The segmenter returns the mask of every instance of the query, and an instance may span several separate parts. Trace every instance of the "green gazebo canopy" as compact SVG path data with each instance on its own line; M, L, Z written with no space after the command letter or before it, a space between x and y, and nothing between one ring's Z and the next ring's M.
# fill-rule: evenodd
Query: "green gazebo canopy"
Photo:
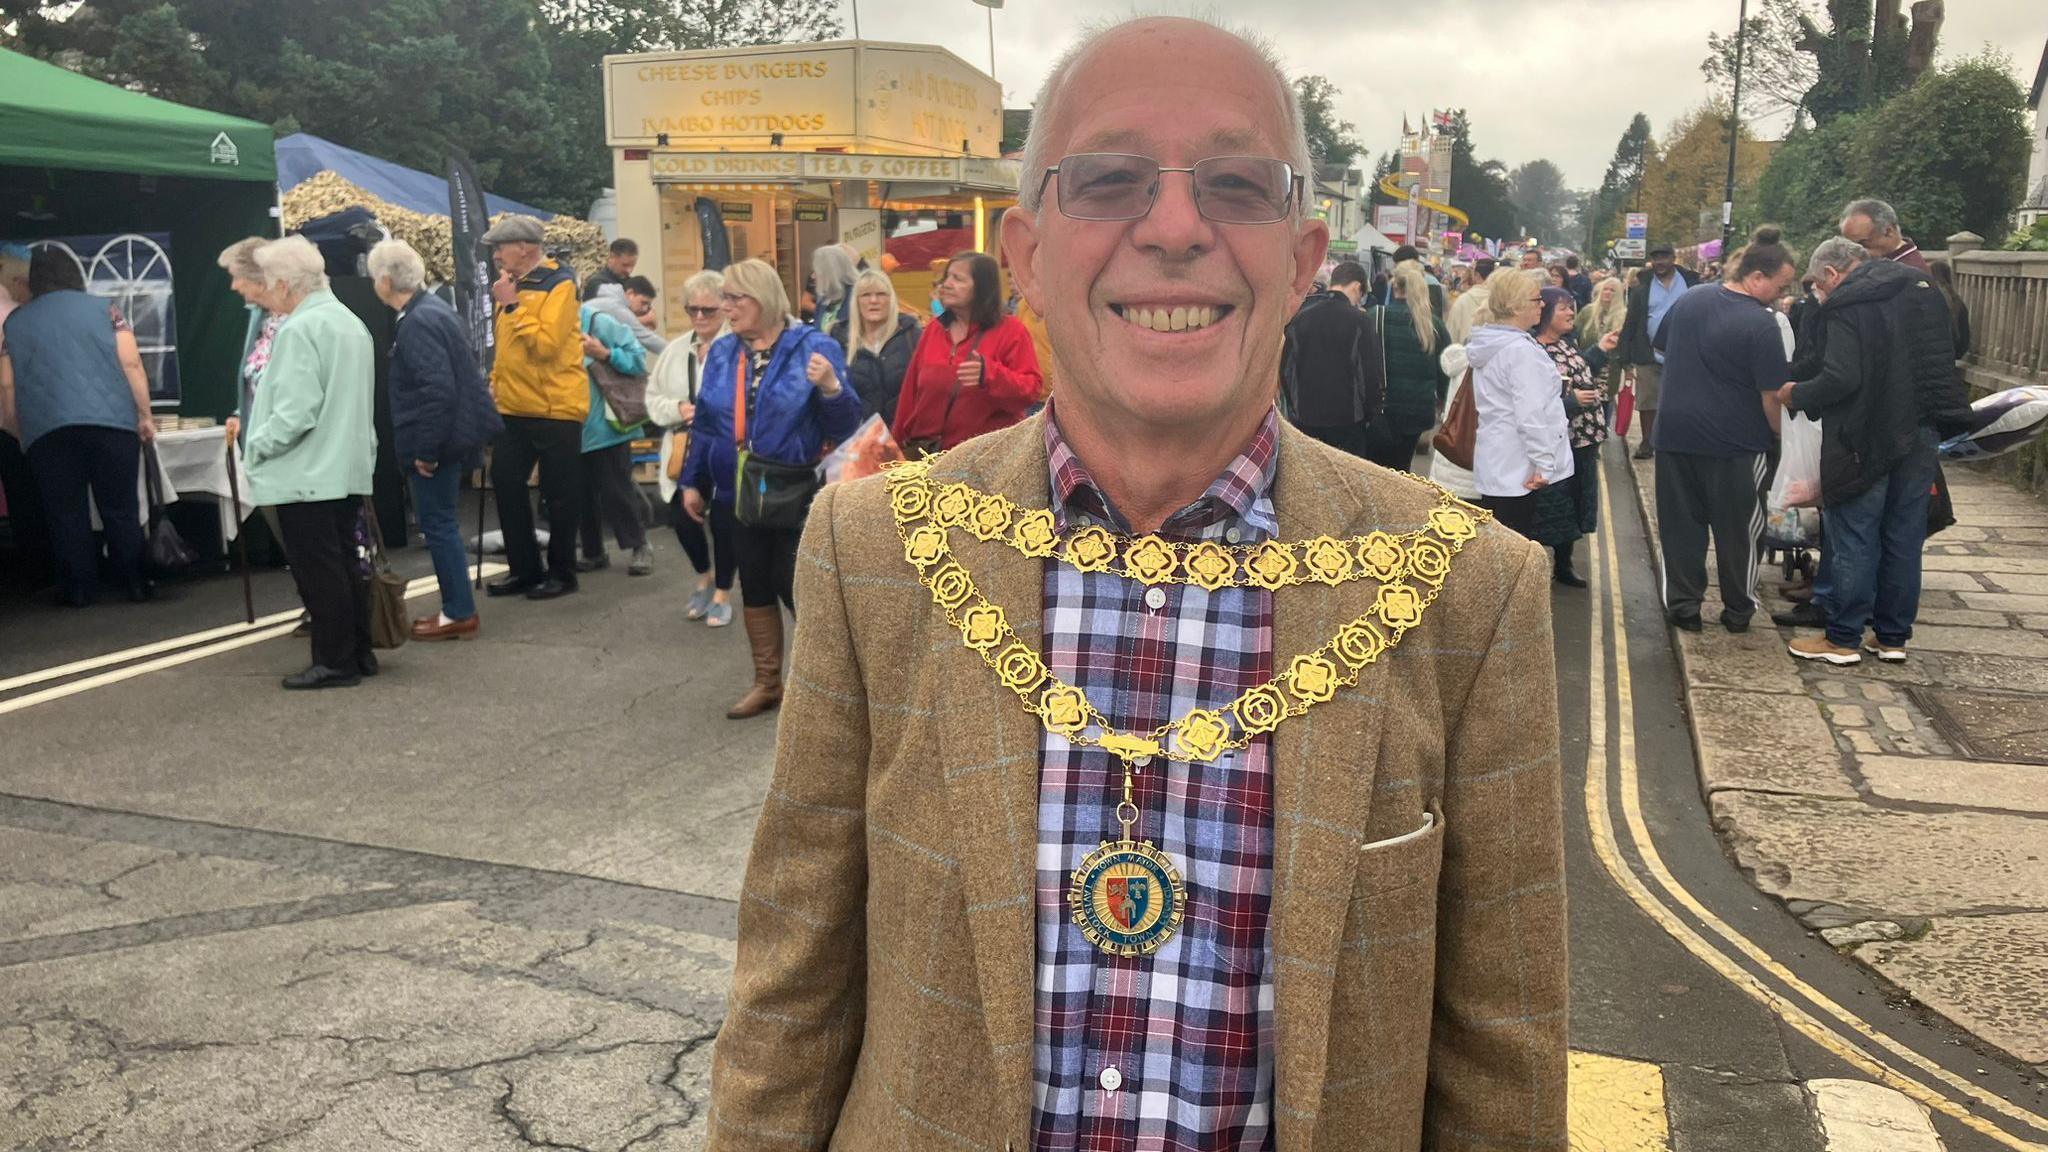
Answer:
M134 232L169 234L181 389L180 412L220 417L234 410L248 313L215 258L229 243L249 235L278 235L275 149L272 130L264 124L144 96L11 51L0 50L0 241Z
M276 175L272 129L257 122L176 104L119 88L17 53L0 50L0 165L100 171L275 183Z

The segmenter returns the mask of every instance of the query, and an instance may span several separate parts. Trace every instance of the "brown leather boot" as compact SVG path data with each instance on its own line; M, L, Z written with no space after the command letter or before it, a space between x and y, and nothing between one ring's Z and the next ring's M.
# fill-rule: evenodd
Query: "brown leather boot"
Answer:
M778 605L765 608L745 608L743 612L745 630L749 638L756 675L753 687L727 713L727 719L751 718L778 707L782 697L781 673L783 629L781 609Z

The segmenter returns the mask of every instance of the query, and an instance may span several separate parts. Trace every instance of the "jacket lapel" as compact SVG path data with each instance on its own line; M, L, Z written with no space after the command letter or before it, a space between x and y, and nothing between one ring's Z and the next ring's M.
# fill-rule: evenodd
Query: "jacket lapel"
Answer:
M1270 738L1275 810L1273 881L1276 1055L1274 1112L1279 1147L1312 1148L1327 1060L1327 1027L1339 946L1372 800L1384 710L1387 656L1365 668L1357 685L1299 717L1282 723ZM1340 539L1379 527L1375 503L1362 477L1333 467L1321 450L1303 435L1283 423L1274 499L1280 539L1299 541L1326 534ZM1334 588L1312 583L1283 590L1274 597L1274 668L1283 675L1294 658L1314 651L1372 605L1377 583L1362 580ZM1387 525L1390 531L1405 531L1414 525Z
M961 673L945 677L945 698L933 712L943 743L949 802L956 819L956 851L964 866L968 926L1001 1098L1013 1108L1013 1128L1021 1135L1028 1125L1034 1028L1035 891L1040 727L1011 691L964 646L941 618L933 656ZM1046 508L1050 489L1041 418L1034 418L981 442L987 448L953 452L933 475L934 487L962 481L985 493L1000 494L1022 508ZM989 602L1001 608L1020 642L1037 651L1042 641L1043 561L1025 557L1003 544L980 542L964 530L950 533L954 552Z

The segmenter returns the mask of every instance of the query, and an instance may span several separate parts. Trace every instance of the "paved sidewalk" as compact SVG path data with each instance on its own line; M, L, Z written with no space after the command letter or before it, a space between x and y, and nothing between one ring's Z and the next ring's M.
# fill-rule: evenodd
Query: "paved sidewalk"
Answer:
M1947 470L1959 523L1928 542L1921 613L1905 664L1839 668L1793 660L1784 647L1795 632L1772 626L1767 612L1784 609L1782 569L1767 567L1760 578L1762 608L1747 635L1731 635L1718 625L1718 591L1711 592L1701 634L1676 633L1704 789L1722 840L1754 882L1837 947L1980 1039L2031 1065L2048 1065L2048 505L1968 468ZM1655 537L1654 462L1633 462L1643 512Z

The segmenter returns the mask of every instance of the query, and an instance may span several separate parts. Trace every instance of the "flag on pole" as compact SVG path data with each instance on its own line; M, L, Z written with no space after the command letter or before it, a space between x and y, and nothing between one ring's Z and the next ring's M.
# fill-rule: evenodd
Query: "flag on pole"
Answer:
M990 9L1000 9L1004 7L1004 0L974 0L975 3Z
M489 288L492 280L491 253L480 243L489 226L484 194L465 155L458 150L450 155L448 185L449 191L454 303L468 330L472 348L486 377L494 364L495 338Z

